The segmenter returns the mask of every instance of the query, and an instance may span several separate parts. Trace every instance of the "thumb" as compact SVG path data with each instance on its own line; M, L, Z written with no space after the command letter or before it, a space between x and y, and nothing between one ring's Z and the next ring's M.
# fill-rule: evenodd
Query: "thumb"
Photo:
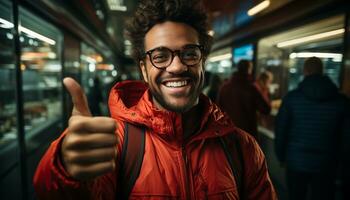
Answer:
M73 109L72 113L73 117L75 115L92 116L88 105L87 98L83 90L79 84L73 79L69 77L65 78L64 78L63 82L71 97L72 97L73 105Z

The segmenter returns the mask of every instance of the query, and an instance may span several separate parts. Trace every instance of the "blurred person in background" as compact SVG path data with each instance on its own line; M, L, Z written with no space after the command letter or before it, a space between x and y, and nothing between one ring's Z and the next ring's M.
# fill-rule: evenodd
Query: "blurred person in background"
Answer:
M252 72L253 68L251 61L245 60L240 60L238 63L238 71L233 73L230 79L223 84L219 91L217 99L217 103L221 109L227 113L235 124L240 128L247 132L257 139L258 135L257 126L257 112L260 112L264 114L269 114L271 109L270 103L259 90L255 86L253 82Z
M345 127L350 123L349 118L349 100L343 95L338 92L338 89L328 76L323 75L323 65L321 60L316 57L312 57L305 60L303 68L304 78L302 82L298 85L297 89L291 91L284 97L276 119L275 130L275 151L282 166L286 166L287 183L290 200L302 200L309 196L314 200L332 200L335 196L335 179L338 166L339 158L344 157L349 157L348 151L347 154L341 152L341 142L345 135L349 134L350 129Z
M350 106L350 102L349 104L348 102L347 107L345 112L347 113L344 120L343 124L343 128L342 128L345 132L341 140L341 154L339 155L340 159L341 173L341 179L342 189L343 199L346 200L350 199L350 189L349 191L350 185L350 155Z
M203 93L206 95L214 102L216 101L217 95L222 82L220 76L216 74L212 74L210 77L208 86L204 88Z
M103 115L101 108L102 105L103 107L103 99L102 92L105 90L103 90L101 81L97 73L93 79L93 85L91 88L90 92L87 97L87 99L89 103L89 108L93 116L99 116Z
M255 87L258 89L265 99L265 101L270 102L270 86L273 80L273 74L269 71L263 71L263 72L259 74L256 81L255 82Z

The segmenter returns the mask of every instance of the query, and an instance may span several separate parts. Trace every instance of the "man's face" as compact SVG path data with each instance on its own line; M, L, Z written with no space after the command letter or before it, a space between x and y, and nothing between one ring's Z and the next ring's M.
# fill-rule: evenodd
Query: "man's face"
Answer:
M146 56L145 60L140 62L141 69L144 80L148 83L151 92L153 96L153 100L156 106L160 109L178 112L184 112L188 110L198 103L198 97L203 87L204 77L203 64L202 60L196 65L192 66L188 66L182 63L178 55L175 54L172 63L167 67L163 69L159 69L153 66L150 60L150 56ZM171 50L181 50L188 45L199 44L198 35L195 29L183 23L169 22L165 22L160 24L157 24L150 29L145 36L145 52L158 47L165 47Z

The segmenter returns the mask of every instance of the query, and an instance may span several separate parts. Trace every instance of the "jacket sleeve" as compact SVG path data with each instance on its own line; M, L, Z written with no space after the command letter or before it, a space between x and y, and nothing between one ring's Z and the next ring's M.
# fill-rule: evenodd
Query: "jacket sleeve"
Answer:
M279 161L281 162L285 162L286 152L286 143L287 145L288 136L289 124L291 120L290 114L290 110L288 107L289 97L288 95L283 99L282 103L281 107L280 107L277 115L275 121L275 152Z
M255 199L264 200L277 200L277 196L273 185L269 175L266 161L265 156L259 146L255 139L248 135L246 137L246 142L244 142L242 147L243 151L244 165L244 176L243 180L244 186L244 199L249 200L257 200Z
M33 180L34 188L38 199L48 199L53 200L72 199L116 199L116 179L119 164L116 164L116 171L101 176L89 181L78 181L73 178L67 173L62 164L60 158L61 144L66 132L64 132L57 140L52 143L41 160L36 170ZM118 126L117 134L120 136L121 131L123 127ZM120 142L117 147L119 153L121 149ZM116 159L119 160L119 154Z
M344 116L342 124L341 138L340 139L341 143L341 147L340 160L342 164L345 169L349 169L350 165L350 121L350 100L347 98L345 98L345 103ZM350 172L346 172L349 174L350 174ZM348 171L350 170L345 170Z

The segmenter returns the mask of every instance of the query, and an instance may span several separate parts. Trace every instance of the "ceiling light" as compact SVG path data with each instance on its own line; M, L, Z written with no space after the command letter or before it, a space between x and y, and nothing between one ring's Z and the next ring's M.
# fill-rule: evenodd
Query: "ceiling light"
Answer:
M232 54L231 53L227 53L227 54L220 55L209 58L208 60L211 62L222 61L220 60L230 59L232 58Z
M47 37L44 36L40 34L29 29L19 25L18 28L20 29L18 30L27 34L31 37L36 38L49 44L54 45L56 44L56 41ZM14 27L13 23L10 22L4 19L0 18L0 22L0 27L12 28Z
M109 9L113 11L127 11L127 7L124 5L123 0L110 0L106 1L108 2Z
M25 33L40 40L52 45L55 45L56 43L56 41L54 40L44 36L31 30L21 26L19 26L19 29L20 31Z
M301 52L297 53L291 53L289 57L290 58L292 59L297 58L307 58L311 57L326 58L330 58L334 59L341 60L343 56L341 55L343 54L335 53L330 53L314 52Z
M339 29L322 33L317 34L300 38L295 39L282 42L278 43L277 46L277 47L281 48L282 47L290 46L298 44L307 42L316 40L333 36L341 34L345 32L345 29L343 28L341 29Z
M7 28L5 29L13 28L14 27L13 23L10 22L4 19L0 18L0 24L1 22L0 27L3 28Z
M214 36L215 33L214 30L209 30L208 33L210 36Z
M85 55L81 55L80 57L82 61L83 60L91 64L92 62L92 64L96 64L98 62L93 58Z
M260 12L265 9L270 5L270 1L268 0L266 0L262 2L252 8L248 10L248 15L251 16L252 16Z

